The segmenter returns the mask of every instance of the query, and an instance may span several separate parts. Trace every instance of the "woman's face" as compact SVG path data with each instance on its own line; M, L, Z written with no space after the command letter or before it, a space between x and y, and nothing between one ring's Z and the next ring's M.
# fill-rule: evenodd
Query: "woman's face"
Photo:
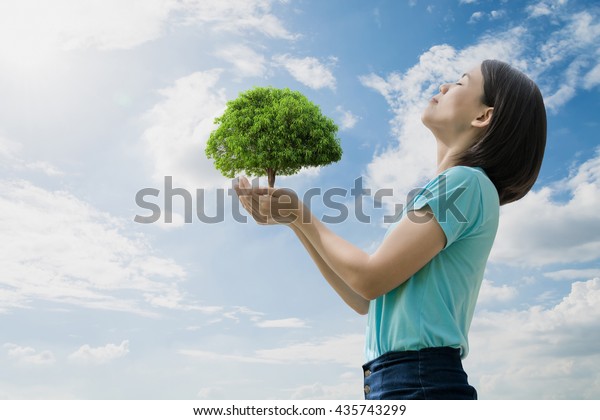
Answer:
M446 83L440 86L440 92L432 98L422 115L422 122L439 138L448 138L473 131L473 121L479 117L489 107L482 102L483 94L483 76L479 65L466 73L457 81L453 83Z

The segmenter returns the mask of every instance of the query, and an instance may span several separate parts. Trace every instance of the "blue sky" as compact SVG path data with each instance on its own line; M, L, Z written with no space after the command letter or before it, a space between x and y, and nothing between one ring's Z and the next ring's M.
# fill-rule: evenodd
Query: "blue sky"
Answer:
M0 15L0 341L0 398L361 399L365 318L355 314L331 291L289 228L237 223L231 215L231 197L226 195L223 223L184 222L182 203L176 200L171 223L139 224L133 218L148 213L135 204L136 191L149 187L164 190L164 176L172 176L174 187L205 190L207 215L216 212L216 189L232 186L204 156L204 144L226 102L252 86L288 87L302 92L338 124L344 155L340 162L275 181L302 193L313 187L350 189L361 176L366 188L395 190L377 210L371 197L363 197L363 206L372 223L362 223L353 216L354 198L336 197L350 209L350 218L330 228L362 249L373 253L385 234L384 214L435 173L434 140L420 122L420 112L441 83L453 80L485 57L511 62L539 82L548 110L548 140L545 160L536 186L524 199L502 208L500 226L487 268L470 335L471 352L463 364L482 399L600 398L600 215L600 152L598 136L600 69L600 9L591 1L352 1L264 0L40 1L2 1ZM315 201L312 209L317 216L338 214Z

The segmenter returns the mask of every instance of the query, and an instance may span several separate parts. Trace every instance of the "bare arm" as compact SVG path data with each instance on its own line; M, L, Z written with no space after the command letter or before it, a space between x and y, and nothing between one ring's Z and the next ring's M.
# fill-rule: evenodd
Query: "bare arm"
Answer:
M414 211L414 217L404 217L373 254L369 254L337 235L311 214L305 206L301 206L300 215L293 224L301 231L327 265L355 292L364 299L371 300L388 292L407 280L444 248L446 238L443 231L431 212L426 209ZM308 217L303 216L304 212L308 212Z
M327 264L299 228L292 223L288 225L298 237L323 276L340 297L353 309L362 315L368 313L369 301L352 290ZM239 183L234 183L234 187L243 206L254 219L260 224L268 224L268 218L262 215L259 210L259 198L253 191L250 185L246 179L242 177Z
M352 290L327 264L300 230L295 225L291 224L291 228L298 237L309 254L317 266L322 275L341 298L353 309L358 313L362 315L367 314L369 306L369 301Z
M356 298L340 283L345 283L348 288L367 302L387 293L407 280L443 249L446 243L445 233L428 207L411 212L398 223L374 253L370 255L337 235L312 215L310 211L292 190L268 188L250 188L250 184L245 178L241 178L241 187L235 187L241 192L240 199L245 207L259 224L286 224L303 234L300 239L327 280L344 299L352 297L352 307L356 310L362 309L363 302L356 309L354 303ZM285 200L279 201L284 196Z

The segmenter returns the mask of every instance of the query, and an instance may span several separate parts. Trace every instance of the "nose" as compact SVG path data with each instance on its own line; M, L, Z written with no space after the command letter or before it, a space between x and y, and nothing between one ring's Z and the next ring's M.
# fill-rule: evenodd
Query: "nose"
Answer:
M449 88L447 83L440 85L439 89L442 94L445 94L448 90Z

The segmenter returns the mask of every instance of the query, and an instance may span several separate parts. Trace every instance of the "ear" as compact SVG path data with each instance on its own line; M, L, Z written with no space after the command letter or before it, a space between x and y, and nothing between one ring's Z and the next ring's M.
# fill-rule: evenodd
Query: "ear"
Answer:
M475 127L479 128L483 128L487 127L490 123L492 118L494 108L492 107L486 107L478 116L478 117L474 119L471 123L472 126Z

